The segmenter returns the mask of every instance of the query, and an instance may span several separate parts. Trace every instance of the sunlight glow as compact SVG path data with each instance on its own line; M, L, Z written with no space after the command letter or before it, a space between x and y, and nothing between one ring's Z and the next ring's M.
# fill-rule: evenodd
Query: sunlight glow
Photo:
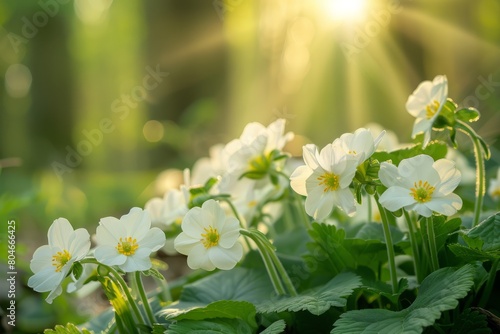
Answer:
M325 4L327 11L331 18L337 21L358 21L363 18L366 7L366 0L326 0Z

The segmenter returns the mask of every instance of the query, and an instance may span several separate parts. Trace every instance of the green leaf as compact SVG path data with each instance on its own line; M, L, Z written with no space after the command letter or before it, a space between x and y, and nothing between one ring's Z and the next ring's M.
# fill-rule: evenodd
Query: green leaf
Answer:
M153 324L153 331L152 329L151 334L164 334L165 330L166 329L164 325L155 323L157 324Z
M489 217L478 225L467 231L463 234L467 237L464 239L469 246L486 252L500 251L500 213L498 213Z
M458 299L465 297L473 284L474 274L475 268L470 265L466 265L458 269L444 268L434 272L424 279L419 290L419 294L411 306L401 311L392 311L381 309L370 309L349 311L341 315L340 319L335 322L334 327L331 333L346 334L355 334L359 333L370 334L381 333L388 334L421 333L425 327L432 325L435 321L441 317L441 312L453 309L458 306Z
M143 271L142 272L143 275L148 276L152 276L160 280L165 280L164 276L156 269L154 268L150 268L149 270Z
M76 279L78 280L81 276L83 272L83 265L79 262L75 262L73 265L71 270L75 278Z
M108 277L98 277L105 294L107 298L111 304L115 312L115 318L117 327L120 332L128 328L130 333L139 333L133 316L129 304L118 285L112 280Z
M285 321L281 319L273 323L263 331L259 334L279 334L284 332L286 325Z
M469 308L464 311L456 320L451 330L451 333L458 334L488 334L492 332L489 327L486 319L486 315L479 312L480 311L474 310L474 311Z
M345 269L348 268L355 268L355 260L348 250L343 245L343 241L345 237L345 231L341 229L337 230L335 226L323 224L313 223L312 229L308 231L314 242L308 243L307 245L310 255L303 256L306 260L315 261L319 263L325 262L333 275L337 275Z
M389 152L375 152L372 156L373 159L376 159L381 162L391 160L393 164L398 165L401 160L410 158L420 154L426 154L431 156L435 160L437 160L445 157L447 152L447 146L445 143L437 141L431 141L424 150L421 145L416 145L409 148L402 149Z
M479 136L477 136L477 138L479 141L483 151L483 153L485 160L489 160L491 157L491 152L487 143Z
M454 254L465 262L483 261L493 261L500 256L498 252L493 254L459 244L451 244L447 246Z
M454 111L456 110L457 106L451 99L448 99L443 106L443 107L440 112L436 119L432 125L433 129L453 128L455 123L455 116Z
M241 334L250 334L254 332L252 328L245 322L238 319L229 319L223 318L225 319L199 320L201 321L191 320L183 320L169 326L169 327L165 332L165 334L232 334L236 333Z
M158 316L163 316L168 320L204 320L217 318L240 319L247 322L252 328L257 328L257 324L255 319L256 309L254 305L248 302L242 301L221 300L211 303L205 307L195 307L188 309L176 309L175 304L169 305L169 308L163 310L158 313Z
M353 290L361 286L361 279L353 273L341 273L331 280L324 286L312 290L293 297L285 297L268 300L257 305L257 309L259 313L267 313L288 311L295 312L306 310L315 315L321 315L332 307L344 307L346 304L346 298L352 294Z
M89 334L94 333L85 329L79 330L78 327L71 323L69 323L65 326L61 325L56 325L54 329L55 330L50 329L46 329L43 334Z
M472 107L468 107L470 108L461 109L456 111L455 114L456 118L464 122L473 122L477 121L480 117L480 114L478 110Z
M212 302L222 300L241 300L255 303L268 298L274 291L271 283L265 271L252 270L244 268L235 268L230 271L222 271L199 280L191 284L185 285L184 289L180 297L180 301L207 305Z

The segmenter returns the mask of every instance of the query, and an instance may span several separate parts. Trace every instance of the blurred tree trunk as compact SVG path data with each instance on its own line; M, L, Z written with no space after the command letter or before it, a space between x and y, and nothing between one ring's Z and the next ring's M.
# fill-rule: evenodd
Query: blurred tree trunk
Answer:
M170 128L166 127L163 145L157 145L155 149L150 150L150 159L152 167L166 167L170 158L182 158L182 153L188 153L187 159L191 160L193 156L208 155L208 147L222 140L225 127L224 96L226 81L226 50L223 31L224 25L211 1L184 0L180 1L149 0L144 2L146 19L147 43L147 64L152 67L159 66L170 74L158 89L150 92L153 98L150 108L150 118L168 124L174 124L183 138L168 132Z
M32 147L29 166L33 168L48 166L56 158L63 161L66 154L65 146L72 146L73 140L72 135L75 122L73 99L73 76L71 62L72 58L68 49L68 23L64 15L58 15L51 18L45 26L39 29L38 33L28 44L30 58L29 63L33 78L32 89L32 104L28 115L28 124Z

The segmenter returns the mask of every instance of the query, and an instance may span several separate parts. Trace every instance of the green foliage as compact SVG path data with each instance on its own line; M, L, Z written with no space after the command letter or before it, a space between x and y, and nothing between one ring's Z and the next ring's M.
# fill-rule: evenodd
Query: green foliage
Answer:
M357 288L361 285L360 278L352 273L341 273L334 278L329 282L323 286L293 297L282 297L265 301L257 305L257 309L259 313L283 312L284 311L296 312L306 310L315 315L320 315L327 311L331 307L344 307L346 304L346 297L352 294L353 290Z
M180 302L198 303L196 304L207 305L212 302L220 300L240 300L255 303L268 298L274 291L268 277L265 272L257 270L252 270L244 268L235 268L230 271L222 271L214 274L190 284L185 285L184 289L180 297Z
M474 273L475 269L470 265L466 265L458 269L448 268L443 268L431 274L423 281L416 299L409 307L401 311L392 311L381 309L370 309L349 311L341 315L340 319L336 321L332 333L341 334L350 334L361 333L370 334L381 333L388 334L421 333L425 327L433 325L435 321L441 317L441 312L453 309L458 305L458 299L465 297L473 284Z
M480 114L478 110L474 108L470 107L470 108L461 109L456 111L456 118L464 122L475 122L480 118Z
M256 328L257 326L255 321L256 309L254 305L248 302L242 301L221 300L209 304L204 307L195 307L187 309L181 309L169 308L159 313L160 316L164 316L168 320L203 320L217 318L238 319L246 321L251 327Z
M330 270L333 277L347 268L355 268L355 260L349 251L342 245L345 238L345 231L341 229L337 230L335 226L323 224L313 223L312 228L309 232L310 236L314 241L307 245L310 255L306 255L304 259L324 263Z
M283 320L279 320L273 323L263 331L259 334L279 334L284 332L286 325L285 321Z
M456 244L449 245L450 250L457 256L466 262L494 260L500 258L500 213L498 213L489 217L478 225L468 230L461 231L461 235L467 246L456 243Z
M78 329L78 327L71 323L68 323L66 326L58 325L52 330L53 329L48 329L44 331L44 334L89 334L94 333L84 329Z
M233 319L221 318L223 319L199 320L182 320L174 324L170 325L164 334L232 334L236 333L247 334L253 333L252 328L245 322L238 319Z
M483 314L476 310L472 310L469 308L464 311L457 319L454 324L451 330L451 333L458 334L488 334L492 332L488 325L485 314Z
M410 158L420 154L426 154L431 156L435 160L441 159L445 157L447 153L447 146L444 142L434 141L427 145L424 150L421 145L416 145L411 147L393 151L391 152L376 152L371 156L380 162L387 161L392 161L393 164L397 166L401 161L401 160Z

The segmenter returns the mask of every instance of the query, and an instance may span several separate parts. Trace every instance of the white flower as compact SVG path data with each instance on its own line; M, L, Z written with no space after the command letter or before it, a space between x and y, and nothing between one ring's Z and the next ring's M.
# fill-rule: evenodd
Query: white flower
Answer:
M380 151L389 152L399 149L404 148L409 145L407 144L400 143L396 133L390 130L385 130L385 133L376 147L376 151ZM371 122L363 127L369 129L372 134L374 138L379 134L383 132L384 128L380 124Z
M303 147L303 157L306 164L297 168L290 177L292 189L303 196L307 196L305 204L306 212L316 220L323 220L329 216L334 206L341 208L344 212L351 216L356 212L354 197L349 187L355 175L357 164L357 160L348 159L343 151L335 148L333 144L329 144L322 149L319 154L316 145L309 144Z
M452 193L460 182L461 176L460 172L455 166L454 162L446 159L442 159L435 161L429 155L418 155L401 161L398 167L386 162L382 162L379 174L380 180L388 189L384 192L380 198L380 204L390 211L396 211L402 208L408 211L413 210L425 217L430 217L433 211L448 216L455 214L462 206L462 199L457 195Z
M447 78L443 75L437 75L433 81L425 81L420 84L408 99L406 104L406 108L409 113L416 118L413 129L412 138L414 138L419 133L424 133L424 138L423 145L424 147L429 143L433 124L440 112L447 99L448 91Z
M490 184L488 190L488 194L494 199L499 199L500 197L500 167L497 172L497 176L496 179L490 179Z
M175 222L180 222L188 210L185 193L182 191L175 189L170 189L165 193L163 198L156 197L149 200L145 205L144 210L149 213L153 226L164 227L168 226Z
M344 134L333 142L333 146L340 149L350 158L355 160L357 166L361 164L372 155L385 134L385 131L381 131L379 135L374 139L370 130L365 128L361 128L352 133L346 133Z
M224 144L218 144L213 146L209 150L209 157L205 157L198 159L195 163L192 168L191 177L191 184L197 184L204 185L208 179L212 177L220 177L226 173L226 168L225 163L223 158L223 154Z
M82 228L74 230L66 218L60 218L55 220L48 230L48 245L41 246L34 252L33 257L30 263L30 268L35 274L28 279L28 285L36 291L41 292L51 291L45 301L52 304L52 300L62 293L61 283L70 271L74 262L82 259L88 254L90 247L90 237L89 232Z
M78 279L74 278L73 272L71 276L72 282L68 283L67 288L67 293L72 293L76 292L78 297L81 298L86 296L96 290L101 284L97 281L92 280L92 281L85 283L91 276L95 275L98 265L92 263L88 263L83 265L83 271Z
M285 119L280 119L270 124L267 128L261 124L256 122L250 123L246 125L240 138L233 140L226 145L223 150L224 159L224 163L227 167L228 173L235 174L239 177L242 173L252 169L252 163L260 163L262 159L274 150L282 150L286 143L293 138L293 133L284 133L285 123Z
M193 207L185 216L181 226L183 231L175 240L175 247L178 252L188 256L187 261L188 266L192 269L196 269L201 268L208 271L216 269L231 270L241 258L243 254L243 249L238 240L240 235L239 230L240 229L238 220L233 217L227 217L224 211L216 201L209 200L203 203L202 207Z
M152 265L149 257L151 253L160 249L165 244L165 233L157 227L151 228L151 220L148 213L139 208L132 208L128 214L124 215L119 219L112 217L106 217L101 219L96 231L96 240L98 244L95 250L95 256L96 260L103 264L110 266L119 266L124 272L142 271L150 269Z

